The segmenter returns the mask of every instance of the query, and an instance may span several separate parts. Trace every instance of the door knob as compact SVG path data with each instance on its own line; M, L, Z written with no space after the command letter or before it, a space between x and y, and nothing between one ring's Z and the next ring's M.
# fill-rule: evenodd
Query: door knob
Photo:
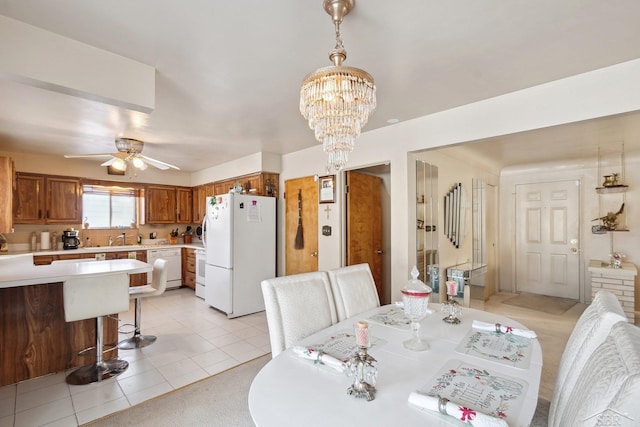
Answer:
M312 252L311 255L312 257L316 257L318 256L318 252L316 251Z
M379 254L383 254L383 251L381 250L377 250L376 253Z
M578 253L578 248L574 247L572 247L571 250L572 253L574 254Z

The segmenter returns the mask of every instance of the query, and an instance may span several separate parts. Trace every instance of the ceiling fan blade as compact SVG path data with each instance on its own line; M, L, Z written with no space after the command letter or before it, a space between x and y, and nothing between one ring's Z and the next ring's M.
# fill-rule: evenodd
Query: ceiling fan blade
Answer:
M81 155L65 154L64 157L67 158L82 158L101 157L105 157L112 156L115 154L113 153L104 153L100 154L87 154Z
M143 159L149 164L153 166L162 170L166 170L170 168L177 169L175 170L180 170L180 168L174 165L154 159L148 157L143 155L139 155L139 157Z
M112 158L101 164L101 166L111 166L117 159L117 157L112 157Z

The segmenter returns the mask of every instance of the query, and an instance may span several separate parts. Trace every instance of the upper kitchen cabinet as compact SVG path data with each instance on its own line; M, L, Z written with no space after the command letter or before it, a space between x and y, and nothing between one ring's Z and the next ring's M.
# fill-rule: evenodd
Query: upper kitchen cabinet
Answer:
M12 232L13 225L12 210L13 197L14 175L13 163L11 159L7 157L0 157L0 206L4 206L0 213L0 233L8 233Z
M191 224L193 219L192 210L193 212L192 192L192 188L187 188L179 187L176 189L177 216L177 223L182 223Z
M214 196L214 184L212 183L198 186L193 188L193 222L198 224L202 222L206 213L206 197Z
M81 223L82 213L81 203L82 199L82 193L80 179L69 177L59 177L25 173L17 173L14 192L13 220L15 224L76 224Z
M215 183L215 195L226 194L237 184L241 185L243 189L243 193L248 193L257 195L277 197L278 189L279 174L262 172L254 174L242 176L218 182Z
M146 223L151 224L173 224L177 223L177 188L169 186L152 186L150 185L146 187L145 198Z

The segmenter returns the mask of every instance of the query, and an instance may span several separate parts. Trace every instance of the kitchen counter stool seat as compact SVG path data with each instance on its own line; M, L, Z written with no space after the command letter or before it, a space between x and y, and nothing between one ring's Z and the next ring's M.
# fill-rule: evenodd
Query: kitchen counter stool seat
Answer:
M133 336L123 340L118 343L118 348L124 350L142 348L152 344L156 341L157 337L152 335L141 335L141 312L142 298L160 295L166 290L167 280L167 273L168 261L163 259L158 259L154 262L152 276L152 283L149 285L137 286L129 288L129 299L135 299L135 330Z
M128 289L129 285L129 277L127 273L122 273L86 278L70 278L64 281L63 288L64 313L66 322L70 322L92 318L96 318L96 344L95 348L96 362L78 368L66 377L66 383L74 385L81 385L101 381L124 372L128 367L128 362L116 358L104 360L103 355L103 317L116 313L126 312L129 307Z

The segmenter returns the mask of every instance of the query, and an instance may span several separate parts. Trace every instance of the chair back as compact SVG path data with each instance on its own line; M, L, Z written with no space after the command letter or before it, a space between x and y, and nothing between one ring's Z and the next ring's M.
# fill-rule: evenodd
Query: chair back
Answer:
M336 309L328 278L326 272L313 272L286 276L263 280L261 284L270 338L272 357L292 346L302 339L337 322Z
M380 302L376 286L368 263L363 263L327 271L334 298L338 320L340 321L379 306Z
M640 328L626 322L617 322L611 329L609 335L587 360L568 398L564 411L557 413L553 425L566 427L579 426L596 426L603 425L636 426L640 424Z
M168 261L164 259L156 259L153 266L151 287L155 289L155 291L150 293L146 293L145 296L156 296L161 294L165 292L167 283L168 271Z
M555 387L549 410L549 426L559 426L558 421L566 410L566 406L578 378L592 354L604 341L608 337L613 326L619 322L627 323L627 318L616 296L611 292L602 290L597 293L592 302L585 310L579 318L567 342L559 364Z
M121 273L87 277L73 277L63 281L63 301L65 321L70 322L129 311L129 274Z

